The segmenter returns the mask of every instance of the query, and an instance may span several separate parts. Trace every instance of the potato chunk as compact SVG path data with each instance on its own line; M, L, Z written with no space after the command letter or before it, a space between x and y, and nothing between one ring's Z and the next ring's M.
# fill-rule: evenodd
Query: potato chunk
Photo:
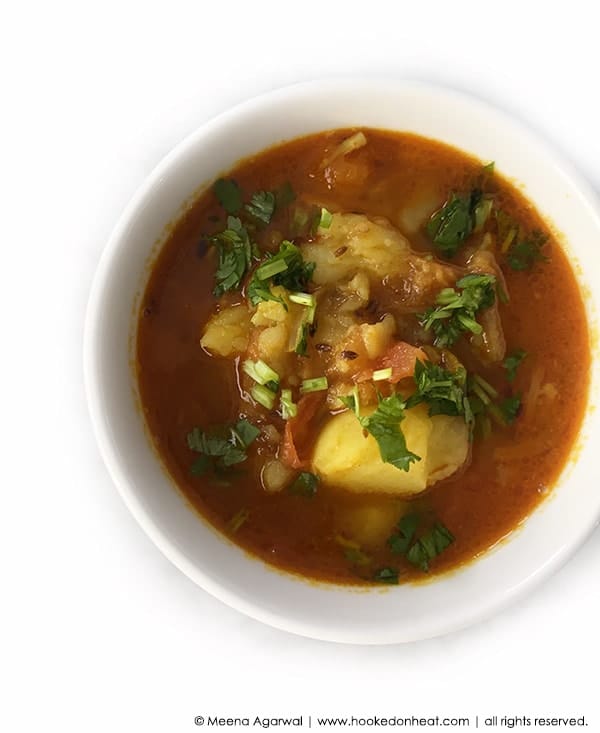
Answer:
M409 241L386 219L378 217L371 220L362 214L333 214L329 229L319 228L317 240L302 246L304 260L316 262L313 280L318 285L336 284L359 273L368 278L369 282L384 281L397 306L406 312L414 312L432 304L439 290L454 284L464 270L412 250Z
M348 411L331 418L320 433L313 453L312 468L331 484L355 492L376 492L408 496L418 494L433 484L457 471L467 460L469 449L468 429L462 418L440 415L429 418L426 408L422 405L407 411L401 424L408 448L422 459L411 465L408 473L382 461L376 440L370 435L364 436L363 429L353 413Z
M392 533L394 527L404 512L408 511L408 503L387 497L375 496L371 495L358 505L342 503L336 512L335 517L336 526L344 537L356 542L362 547L369 549L382 545Z
M235 353L244 352L247 348L250 323L250 313L246 306L241 305L233 307L226 308L213 315L207 324L201 340L202 347L221 356L229 356Z
M303 256L306 261L314 261L317 266L313 275L314 282L319 285L337 283L345 278L351 278L361 270L374 275L381 279L390 273L403 274L408 272L407 256L411 253L409 243L400 232L383 219L372 221L362 215L350 214L334 214L329 229L319 229L319 237L317 241L303 246Z

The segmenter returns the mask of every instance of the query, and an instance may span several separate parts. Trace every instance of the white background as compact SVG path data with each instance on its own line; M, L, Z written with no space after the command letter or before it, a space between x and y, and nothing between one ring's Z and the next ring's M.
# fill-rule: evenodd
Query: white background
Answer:
M600 731L597 664L600 610L600 535L597 531L566 567L526 600L488 622L441 639L401 646L362 648L314 642L269 629L220 604L191 583L162 557L129 515L108 478L91 433L82 386L81 347L84 310L94 268L115 221L134 190L168 150L196 126L240 100L289 82L342 73L375 73L441 82L492 102L528 124L574 162L600 191L600 39L592 2L350 2L134 2L20 2L4 9L0 30L2 257L0 266L2 494L0 518L0 731L194 732L194 715L371 714L587 714L591 731Z

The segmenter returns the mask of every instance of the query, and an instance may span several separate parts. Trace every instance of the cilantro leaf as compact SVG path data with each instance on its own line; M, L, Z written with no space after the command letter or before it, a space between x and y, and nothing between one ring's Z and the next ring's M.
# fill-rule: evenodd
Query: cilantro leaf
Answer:
M434 345L441 347L448 347L453 345L463 333L468 332L480 335L482 328L475 318L478 312L494 304L496 296L496 279L493 275L477 274L470 274L463 277L456 282L456 286L461 292L453 288L445 288L441 290L436 299L436 307L432 307L418 316L420 324L427 330L432 329L435 335Z
M313 497L316 493L319 480L317 476L309 472L301 472L289 488L289 492L296 495L303 496L308 498Z
M279 252L273 258L282 258L285 262L287 266L286 270L274 276L273 281L275 285L280 285L291 291L302 291L306 288L312 277L316 264L312 262L304 262L300 249L291 242L285 240L281 243Z
M397 532L391 535L388 541L388 544L392 553L402 555L406 554L413 539L420 520L418 513L410 513L402 517L397 524Z
M216 285L212 293L217 297L219 297L225 292L239 287L244 276L251 263L252 253L252 246L246 229L238 218L229 215L227 219L227 228L211 237L211 242L216 246L218 253L218 265L215 273Z
M403 555L410 563L425 572L429 571L429 563L449 546L454 540L452 533L439 521L435 522L431 528L417 536L417 530L423 518L417 513L411 513L402 517L397 525L396 530L388 540L388 544L391 550L395 554Z
M273 255L268 255L264 262L255 270L248 286L248 296L252 304L255 305L262 300L276 300L283 302L280 298L272 295L269 286L269 281L276 285L280 285L291 291L305 291L317 264L304 262L300 249L290 241L284 240L281 244L278 252Z
M445 256L450 257L454 256L462 244L471 234L475 226L474 212L482 197L480 189L473 189L467 197L453 194L449 201L440 209L432 215L426 227L427 234L438 247Z
M362 426L374 437L378 444L382 460L401 470L409 471L411 463L422 460L420 457L408 450L404 435L400 427L400 423L404 418L405 403L399 394L393 394L385 398L379 397L378 407L370 416L358 418Z
M194 428L187 434L187 446L193 451L202 455L195 461L191 468L191 472L195 475L201 475L211 468L218 469L228 468L247 460L246 450L260 433L259 429L248 421L243 419L239 421L234 425L227 428L216 428L209 432L201 430L198 426Z
M281 297L273 294L268 281L262 281L255 277L252 277L247 288L247 296L252 305L256 306L260 301L273 301L281 303L287 311L287 306Z
M260 435L260 429L245 419L242 419L231 428L231 432L240 444L246 448Z
M252 195L250 202L243 207L251 216L265 224L269 224L275 210L276 202L275 194L267 191L258 191Z
M511 425L517 417L521 406L521 397L518 395L513 395L506 398L501 402L499 403L498 407L506 424Z
M418 539L407 552L406 557L409 562L420 569L425 572L429 572L429 563L449 546L453 543L455 538L449 530L440 522L436 522L432 528Z
M467 394L467 372L461 365L453 372L429 361L423 362L417 359L415 365L414 379L417 389L407 401L406 405L408 409L422 402L428 403L430 416L441 414L453 416L464 416L466 422L472 422L472 415Z
M529 237L512 243L507 252L507 260L509 265L513 270L520 271L528 270L537 262L544 262L549 260L543 253L542 248L548 239L547 235L539 231L534 231Z
M399 580L399 574L397 569L390 567L384 567L379 569L375 572L373 576L373 580L379 582L387 584L398 584Z
M242 207L242 193L237 183L232 179L226 179L220 178L213 185L213 191L220 204L229 215L236 214Z
M503 362L503 366L507 372L507 380L511 383L515 380L517 369L521 363L527 356L527 352L522 349L517 349L506 357Z

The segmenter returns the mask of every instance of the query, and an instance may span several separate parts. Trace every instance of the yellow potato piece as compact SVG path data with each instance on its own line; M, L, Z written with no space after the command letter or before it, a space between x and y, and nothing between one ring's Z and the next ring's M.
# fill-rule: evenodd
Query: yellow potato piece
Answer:
M421 457L420 461L412 463L408 473L382 461L378 444L371 435L364 436L363 429L353 413L348 411L333 417L320 432L313 454L312 469L331 484L350 491L363 493L375 492L409 496L418 494L437 481L454 473L467 459L469 447L468 430L463 419L444 416L428 417L426 408L422 405L407 411L401 426L409 450Z
M359 272L376 276L380 279L391 274L408 274L411 251L408 240L386 220L381 218L371 220L360 214L334 214L329 229L319 229L319 238L314 242L302 246L304 260L317 263L312 280L318 285L338 283L346 277L352 278ZM342 247L344 253L339 255Z
M362 501L359 506L342 503L339 507L335 517L336 526L344 537L364 548L370 549L380 546L388 539L401 516L408 510L408 503L385 496L371 496Z
M248 336L250 324L250 313L245 305L241 305L224 309L213 315L206 326L200 344L209 351L224 356L229 356L235 353L246 351L248 344Z

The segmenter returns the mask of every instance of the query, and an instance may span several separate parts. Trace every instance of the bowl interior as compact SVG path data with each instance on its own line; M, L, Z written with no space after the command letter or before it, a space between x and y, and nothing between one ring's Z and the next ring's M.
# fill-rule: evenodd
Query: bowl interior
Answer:
M600 517L600 470L592 455L591 444L600 437L600 415L590 404L575 458L570 462L554 492L510 538L472 564L427 584L368 591L310 583L270 568L224 539L195 513L172 484L151 447L144 426L132 373L132 312L145 283L152 252L185 201L238 160L288 138L337 127L366 126L409 131L444 141L486 161L495 160L498 170L516 181L549 222L561 233L584 291L592 332L596 331L597 298L600 293L600 223L597 200L582 180L528 132L497 111L468 97L425 85L386 81L338 80L297 85L248 102L215 119L187 138L160 164L126 209L103 255L90 297L85 340L85 375L91 413L100 448L112 476L129 508L160 549L188 576L223 601L260 620L300 634L330 640L366 643L383 643L426 638L464 626L491 613L558 566L582 542ZM597 349L593 356L590 395L599 395L600 375Z

